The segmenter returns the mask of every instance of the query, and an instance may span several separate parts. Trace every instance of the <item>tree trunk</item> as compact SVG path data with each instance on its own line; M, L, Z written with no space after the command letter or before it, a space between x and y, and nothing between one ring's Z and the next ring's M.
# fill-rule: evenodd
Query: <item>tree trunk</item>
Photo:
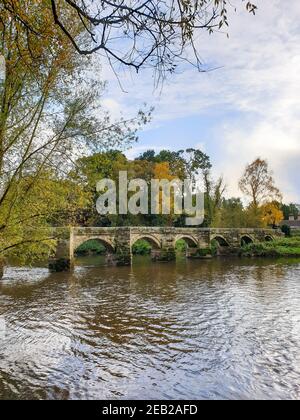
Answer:
M4 274L5 262L5 260L1 258L0 259L0 280L1 280Z

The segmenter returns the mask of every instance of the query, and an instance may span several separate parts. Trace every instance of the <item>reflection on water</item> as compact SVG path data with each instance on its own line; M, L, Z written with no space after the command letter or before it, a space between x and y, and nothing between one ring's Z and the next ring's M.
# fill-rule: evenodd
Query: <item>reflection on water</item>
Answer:
M300 261L231 260L193 261L180 260L170 264L153 264L145 259L137 260L132 268L85 267L87 259L83 261L73 274L49 274L45 268L9 268L0 284L0 398L69 399L121 399L125 398L142 399L267 398L300 399ZM99 258L89 261L95 266Z

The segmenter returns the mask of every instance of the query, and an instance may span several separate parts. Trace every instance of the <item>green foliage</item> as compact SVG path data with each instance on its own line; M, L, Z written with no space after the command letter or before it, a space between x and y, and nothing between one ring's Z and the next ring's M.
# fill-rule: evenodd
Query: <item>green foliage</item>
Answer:
M176 252L180 253L184 253L187 249L187 245L185 241L184 240L181 240L177 241L175 246Z
M286 239L281 239L273 241L256 244L252 244L246 245L242 247L241 255L244 256L269 257L300 257L300 238L284 238Z
M224 228L258 228L263 227L262 214L260 209L255 207L251 205L247 207L244 206L240 198L232 198L228 199L223 199L214 219L211 227Z
M177 177L182 180L188 177L193 178L201 172L208 170L212 167L209 156L200 150L196 149L188 148L190 149L175 151L163 150L156 154L154 150L149 150L140 155L136 160L139 161L146 161L150 163L169 163L171 174Z
M89 240L76 249L76 255L80 256L97 254L95 255L102 255L106 253L106 249L104 245L99 241L95 240Z
M211 243L211 252L213 256L216 256L217 255L219 246L217 241L215 240L214 239Z
M292 203L288 205L284 204L281 207L282 212L283 210L284 218L285 220L289 220L290 216L294 216L295 219L297 219L300 213L299 208L296 204L294 204Z
M282 232L284 233L286 237L291 237L291 230L290 226L286 225L283 225L281 228Z
M197 251L197 255L201 257L204 257L212 255L212 249L210 248L201 248L203 249L198 249Z
M149 255L151 252L152 247L151 246L146 240L139 240L133 245L132 249L133 255Z
M157 154L153 151L149 150L133 161L127 159L123 153L117 150L110 150L106 152L98 153L81 158L76 163L76 168L70 172L69 176L72 181L80 185L85 191L89 192L91 199L90 211L86 213L84 209L78 209L78 213L85 216L79 218L81 224L88 226L132 226L136 225L153 226L164 226L168 225L182 226L185 222L182 215L173 215L169 216L163 215L110 215L102 216L97 213L94 204L99 196L95 189L98 181L104 178L108 178L114 180L118 188L119 174L120 171L127 171L129 181L136 178L143 179L147 182L149 189L149 209L150 207L150 184L152 179L170 179L178 178L183 180L188 176L195 177L199 171L211 167L209 157L199 150L191 149L184 151L172 152L174 151L164 150Z
M246 220L245 214L245 210L242 202L240 198L232 198L230 199L223 199L221 206L218 212L217 216L213 222L213 226L222 228L231 227L244 227Z
M50 225L67 225L72 224L72 215L78 207L84 206L87 202L88 198L84 192L77 186L69 181L63 180L57 180L53 173L45 173L37 178L30 176L24 177L17 183L11 183L9 191L5 198L0 206L0 255L11 257L15 257L22 262L30 262L36 259L40 259L46 256L54 249L56 242L52 235Z
M205 187L205 214L204 227L213 227L218 226L220 217L220 213L222 206L222 201L226 186L222 177L214 181L211 176L210 170L208 168L203 171L203 179Z
M89 71L89 60L76 54L72 47L55 32L50 29L49 11L43 1L35 4L25 1L21 11L36 11L40 19L31 16L33 22L45 31L42 42L29 36L15 40L20 30L21 20L11 19L8 10L1 15L0 24L1 31L0 52L6 59L6 75L0 95L0 256L15 256L27 259L40 258L53 250L55 242L51 237L50 226L68 225L75 224L83 219L82 213L94 205L92 192L75 178L67 177L70 168L74 167L74 156L106 150L110 147L120 147L137 140L136 132L150 117L149 112L139 111L136 117L128 120L121 118L115 122L101 106L100 100L105 84L94 79ZM27 51L30 43L32 50Z

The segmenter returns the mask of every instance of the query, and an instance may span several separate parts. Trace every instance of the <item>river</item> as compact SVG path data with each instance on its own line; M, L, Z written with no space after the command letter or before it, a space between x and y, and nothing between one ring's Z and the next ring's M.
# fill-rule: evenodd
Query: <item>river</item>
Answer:
M154 264L144 258L136 258L132 268L125 267L115 268L91 265L95 260L83 259L73 273L50 274L44 267L28 268L9 267L0 283L0 399L294 399L300 399L300 260L254 260L226 259L187 261L179 259L176 263Z

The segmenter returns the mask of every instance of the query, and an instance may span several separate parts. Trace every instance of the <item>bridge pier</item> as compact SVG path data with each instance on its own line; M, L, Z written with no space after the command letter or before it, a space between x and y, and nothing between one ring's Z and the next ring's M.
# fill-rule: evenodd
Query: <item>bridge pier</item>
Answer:
M49 270L53 272L59 272L72 271L74 267L74 260L73 237L73 229L63 228L56 229L57 243L56 250L54 255L50 257L49 262Z
M230 246L232 250L233 253L237 253L241 247L242 235L241 233L234 230L232 230L230 234L231 241Z
M197 247L189 247L187 250L186 254L187 258L192 259L207 259L212 257L211 245L210 234L210 229L203 229L199 231L198 235L199 235Z
M161 249L157 250L157 249L152 251L151 253L152 261L157 262L169 262L175 260L176 258L175 248L168 247L164 247Z
M129 228L118 228L115 239L115 254L112 254L112 261L113 265L120 266L131 266L132 262L131 236Z
M206 247L200 248L196 247L198 248L188 248L186 252L186 258L191 259L208 259L212 258L212 252L210 247Z
M171 229L170 230L166 230L161 242L161 248L159 249L153 249L152 252L152 260L156 262L167 262L172 261L176 259L175 243L174 238L174 231L173 233Z

